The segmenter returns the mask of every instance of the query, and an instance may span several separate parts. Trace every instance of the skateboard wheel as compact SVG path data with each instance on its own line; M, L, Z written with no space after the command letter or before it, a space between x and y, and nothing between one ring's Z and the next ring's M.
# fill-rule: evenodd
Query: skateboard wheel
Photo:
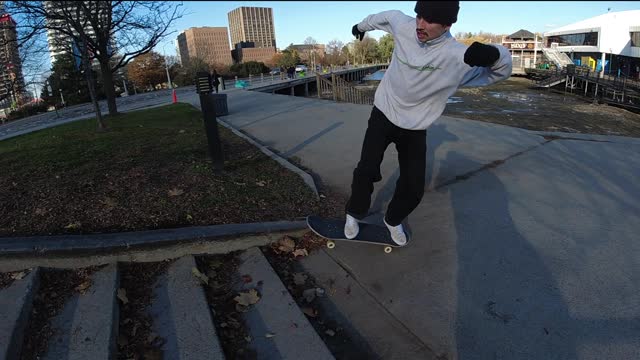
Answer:
M391 253L393 249L391 248L393 247L387 246L384 248L384 252L387 253Z
M326 245L328 247L326 248L333 249L335 247L335 243L332 241L328 241Z

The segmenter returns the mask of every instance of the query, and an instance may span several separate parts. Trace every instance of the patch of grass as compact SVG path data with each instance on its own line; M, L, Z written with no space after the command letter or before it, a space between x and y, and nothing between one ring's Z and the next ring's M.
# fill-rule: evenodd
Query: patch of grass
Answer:
M283 167L253 146L223 127L219 128L225 159L225 170L217 175L212 172L201 112L187 104L176 104L128 113L108 118L109 131L99 133L94 119L71 123L10 139L0 142L0 236L14 236L119 232L201 225L289 220L315 213L323 214L336 212L324 206L325 200L318 200L299 176Z

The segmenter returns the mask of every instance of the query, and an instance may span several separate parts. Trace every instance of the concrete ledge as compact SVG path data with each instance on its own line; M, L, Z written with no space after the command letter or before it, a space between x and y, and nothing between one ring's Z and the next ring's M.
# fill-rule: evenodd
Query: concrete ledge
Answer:
M294 172L300 176L303 180L312 190L316 196L316 198L319 198L319 194L315 183L311 175L294 165L288 161L284 158L278 155L256 141L249 136L236 129L229 124L218 118L218 122L223 126L231 130L233 133L249 142L253 145L257 147L264 153L271 158L279 163L286 168Z
M117 250L155 246L170 245L189 240L201 240L209 238L224 237L285 231L302 229L306 228L306 223L302 221L289 222L285 221L273 222L203 226L121 233L86 235L65 235L4 238L0 238L0 257L22 255L41 255L56 254L110 252Z
M282 236L287 235L299 238L307 232L307 228L300 230L293 230L256 235L249 235L236 238L230 238L217 241L211 241L201 240L176 243L152 248L146 247L138 249L121 249L111 252L103 252L99 254L79 254L71 253L47 255L32 255L10 256L0 257L0 272L15 271L39 266L50 268L75 268L95 266L119 262L154 262L177 258L187 255L196 254L224 254L236 251L246 250L253 247L264 246L279 240Z
M24 335L33 306L33 300L39 286L39 267L29 273L26 277L21 280L15 280L12 285L7 288L0 290L0 359L13 360L20 359Z
M153 319L153 328L159 335L167 341L163 346L163 359L225 359L218 339L204 291L198 279L193 276L192 269L196 267L195 259L190 255L179 259L170 265L165 274L161 275L153 286L154 298L150 311Z

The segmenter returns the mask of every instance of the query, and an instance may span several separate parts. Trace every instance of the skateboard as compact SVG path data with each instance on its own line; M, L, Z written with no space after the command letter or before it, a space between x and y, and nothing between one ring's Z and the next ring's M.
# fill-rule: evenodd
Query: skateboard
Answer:
M307 217L307 225L316 234L328 240L327 245L329 249L335 248L335 241L346 241L366 243L384 246L384 253L391 253L394 247L402 247L394 242L391 238L389 231L386 227L379 225L367 223L359 222L359 234L353 239L347 239L344 234L345 219L328 219L313 215Z

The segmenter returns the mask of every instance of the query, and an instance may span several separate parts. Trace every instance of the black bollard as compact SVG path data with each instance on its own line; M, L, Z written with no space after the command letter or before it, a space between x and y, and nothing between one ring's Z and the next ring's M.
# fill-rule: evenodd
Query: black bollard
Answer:
M209 153L212 159L212 163L214 172L222 171L224 164L224 158L221 144L216 116L215 102L212 93L211 78L210 74L203 72L197 73L196 86L196 90L199 94L201 109L202 110L209 150Z

